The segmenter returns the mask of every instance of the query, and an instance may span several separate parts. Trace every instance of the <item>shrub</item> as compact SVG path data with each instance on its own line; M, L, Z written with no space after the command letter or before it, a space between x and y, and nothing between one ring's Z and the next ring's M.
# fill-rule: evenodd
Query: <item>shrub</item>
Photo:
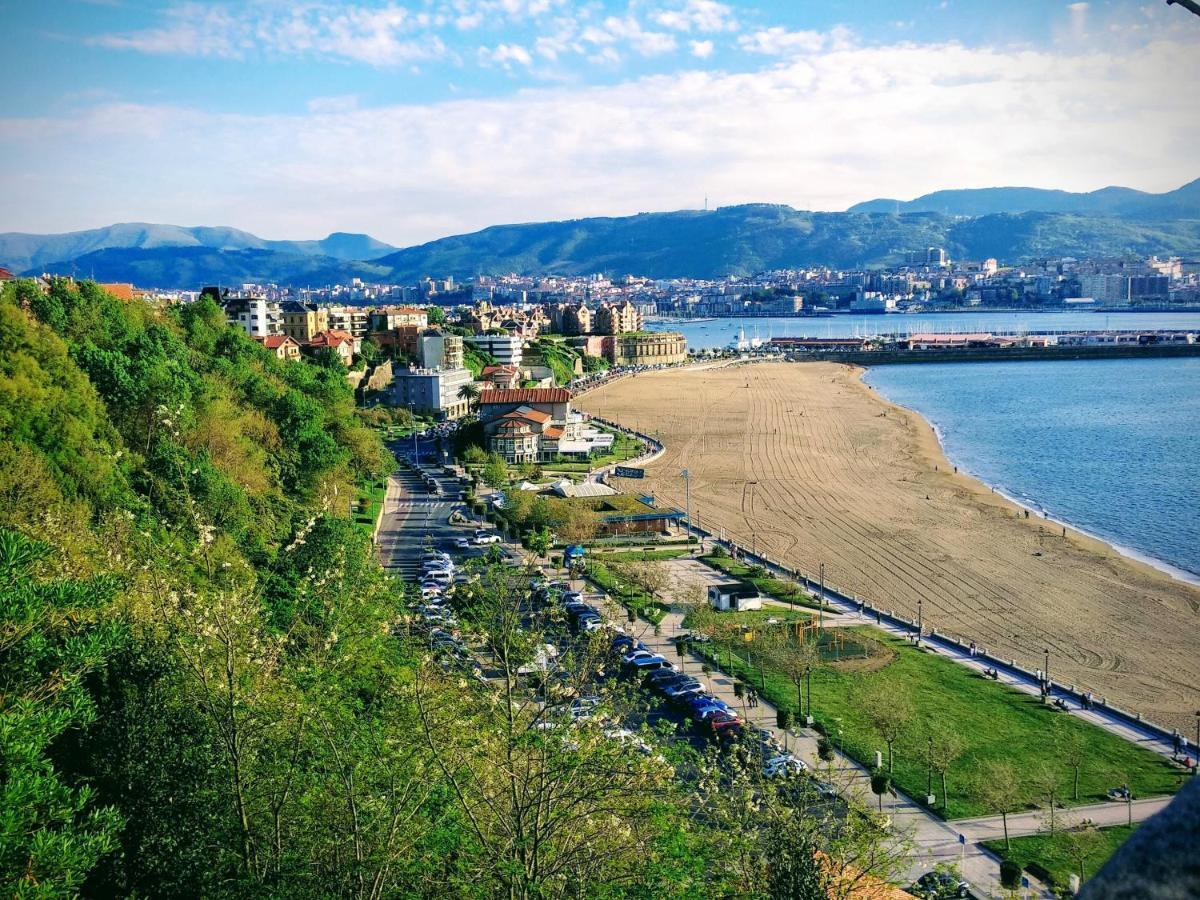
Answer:
M827 738L823 737L818 740L818 756L822 761L831 762L834 758L834 749L832 744Z
M1020 865L1012 860L1008 859L1001 860L1000 871L1000 876L1002 887L1009 889L1017 889L1020 885L1022 874L1022 869Z
M791 710L785 707L782 707L777 710L777 726L782 730L788 730L791 726L792 715Z

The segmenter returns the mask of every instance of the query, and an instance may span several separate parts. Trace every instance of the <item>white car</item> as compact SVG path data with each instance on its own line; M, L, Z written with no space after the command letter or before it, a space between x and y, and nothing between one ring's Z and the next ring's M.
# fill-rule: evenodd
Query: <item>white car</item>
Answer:
M422 582L422 587L430 583L442 587L446 587L453 583L454 577L452 573L442 570L436 570L427 573Z
M808 769L807 765L801 760L790 754L786 754L769 759L764 765L763 773L768 779L784 775L794 775L802 773Z
M469 549L472 545L471 540L465 537L459 537L454 540L454 546L458 549Z
M482 533L477 532L474 539L475 545L480 546L500 543L501 539L498 534L487 532Z

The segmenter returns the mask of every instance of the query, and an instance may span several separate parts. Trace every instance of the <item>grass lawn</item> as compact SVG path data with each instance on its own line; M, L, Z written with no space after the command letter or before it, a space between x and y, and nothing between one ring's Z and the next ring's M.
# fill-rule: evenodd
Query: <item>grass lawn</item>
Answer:
M360 482L359 487L358 505L355 514L355 522L358 528L369 536L373 534L375 525L381 511L387 487L387 478L383 477L375 480Z
M655 625L660 623L668 610L666 605L652 598L643 590L621 582L621 590L616 589L617 580L613 573L603 564L592 559L588 563L587 569L588 577L601 589L626 608Z
M1067 888L1070 874L1079 874L1079 860L1070 853L1069 838L1059 831L1056 835L1041 834L1011 839L1011 851L1005 851L1003 840L985 842L985 846L1001 857L1011 859L1031 874L1055 888ZM1098 829L1094 851L1083 861L1084 880L1092 877L1096 872L1130 836L1137 825Z
M886 751L886 745L869 720L859 699L864 688L878 681L911 701L914 712L894 750L894 779L898 787L914 799L924 797L927 789L926 733L957 733L966 748L947 772L948 807L943 811L939 776L935 771L933 789L940 796L937 811L952 819L994 813L982 802L978 776L982 763L1002 759L1029 777L1047 765L1060 780L1059 801L1072 804L1073 769L1058 758L1054 748L1059 735L1077 734L1088 750L1081 770L1079 803L1103 802L1108 788L1129 782L1136 797L1173 794L1185 776L1165 760L1110 733L1044 705L1036 698L989 680L953 662L868 627L845 629L848 638L857 633L891 651L892 660L879 668L851 665L819 668L812 675L813 716L845 752L866 765L873 764L875 750ZM767 671L764 697L799 714L795 687L784 675ZM734 667L758 680L757 664L751 673L735 656Z
M670 560L688 556L690 553L690 549L683 547L672 549L602 552L595 553L594 558L603 561L635 562L644 561L659 561Z
M751 578L751 566L727 557L708 556L701 557L701 561L712 567L744 581L751 582L762 594L790 603L815 609L819 608L819 604L795 583L767 575ZM826 609L831 609L827 604Z

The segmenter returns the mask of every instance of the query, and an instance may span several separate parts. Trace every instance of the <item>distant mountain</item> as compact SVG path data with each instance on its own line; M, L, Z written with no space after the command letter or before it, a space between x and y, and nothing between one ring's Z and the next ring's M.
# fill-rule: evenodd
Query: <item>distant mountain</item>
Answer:
M1086 193L1080 193L1024 187L1004 187L937 191L912 200L876 199L857 204L849 208L848 212L900 213L935 212L947 215L975 217L999 213L1054 212L1094 215L1113 215L1133 218L1158 220L1184 218L1200 218L1200 178L1175 190L1160 194L1154 194L1123 187L1112 186Z
M34 267L23 274L35 275L45 271L57 274L72 274L79 278L91 278L103 282L127 282L146 287L189 289L195 290L207 284L238 285L249 282L271 282L295 286L322 286L335 283L345 283L356 276L373 282L390 278L390 271L369 261L347 261L328 256L318 256L259 249L222 250L205 247L171 247L145 248L109 248L87 253L71 260Z
M35 270L75 260L93 252L113 249L132 250L156 250L162 248L204 248L221 251L236 250L264 250L299 256L319 256L342 260L369 260L393 252L396 248L363 234L334 233L321 240L303 241L271 241L230 227L188 227L141 223L122 223L92 230L48 235L0 233L0 264L15 271Z
M465 278L481 273L636 274L662 278L686 276L704 278L749 274L766 269L821 265L848 268L901 262L905 251L933 246L945 247L954 258L997 258L1011 263L1038 256L1200 253L1200 221L1177 220L1156 224L1107 216L1081 216L1057 213L998 214L966 219L934 213L814 213L783 206L756 204L721 208L712 212L688 211L491 227L472 234L445 238L375 259L374 264L390 267L394 281L410 281L432 273Z

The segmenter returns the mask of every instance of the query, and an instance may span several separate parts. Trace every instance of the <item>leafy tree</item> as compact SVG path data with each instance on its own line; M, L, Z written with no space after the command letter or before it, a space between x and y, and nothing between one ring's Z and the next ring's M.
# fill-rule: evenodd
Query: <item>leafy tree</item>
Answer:
M459 399L467 401L469 410L473 410L477 408L480 395L480 389L475 383L468 383L461 386L457 395Z
M1030 774L1030 782L1033 792L1046 800L1048 812L1048 828L1051 835L1055 834L1055 810L1062 785L1060 773L1048 763L1042 763Z
M446 323L446 316L444 308L440 306L432 305L426 308L427 320L430 325L441 325Z
M821 660L817 642L806 638L793 640L791 636L781 631L768 642L763 651L769 662L769 666L785 675L796 689L797 707L799 714L805 714L805 709L803 689L807 679L811 677L811 672L821 664ZM812 711L809 707L806 715L812 715Z
M1070 723L1063 719L1057 719L1053 741L1055 754L1071 767L1073 775L1072 796L1075 802L1079 801L1079 793L1081 769L1087 763L1089 752L1089 745L1087 737L1081 729L1070 727Z
M115 585L112 579L40 581L34 577L35 566L48 560L52 548L6 529L0 529L0 756L5 762L0 792L0 881L7 895L17 897L74 895L98 860L115 847L122 819L113 808L95 805L93 789L65 782L52 760L52 745L71 729L84 728L94 720L94 705L84 685L85 676L101 668L120 642L121 634L114 625L95 620L94 612L111 598Z
M1093 826L1081 824L1065 827L1060 833L1059 841L1069 858L1075 863L1080 882L1087 881L1086 864L1105 849L1106 842L1103 835Z
M534 532L530 535L529 542L530 549L536 554L541 557L545 557L553 543L553 535L548 527L543 527Z
M943 811L947 808L948 800L947 789L947 774L950 768L966 750L966 745L963 739L955 732L947 730L940 730L931 733L928 742L929 760L933 771L939 775L941 782Z
M494 488L501 488L509 483L509 473L507 463L499 454L491 453L488 457L481 474L484 482Z
M1014 767L1008 762L992 760L984 764L979 776L979 790L982 801L991 810L1001 815L1006 851L1011 849L1007 821L1007 815L1024 809L1028 802L1028 791Z
M890 687L882 681L873 681L868 683L859 698L859 704L874 728L884 740L887 747L887 769L890 774L893 770L893 746L904 734L913 719L913 705L907 694Z

